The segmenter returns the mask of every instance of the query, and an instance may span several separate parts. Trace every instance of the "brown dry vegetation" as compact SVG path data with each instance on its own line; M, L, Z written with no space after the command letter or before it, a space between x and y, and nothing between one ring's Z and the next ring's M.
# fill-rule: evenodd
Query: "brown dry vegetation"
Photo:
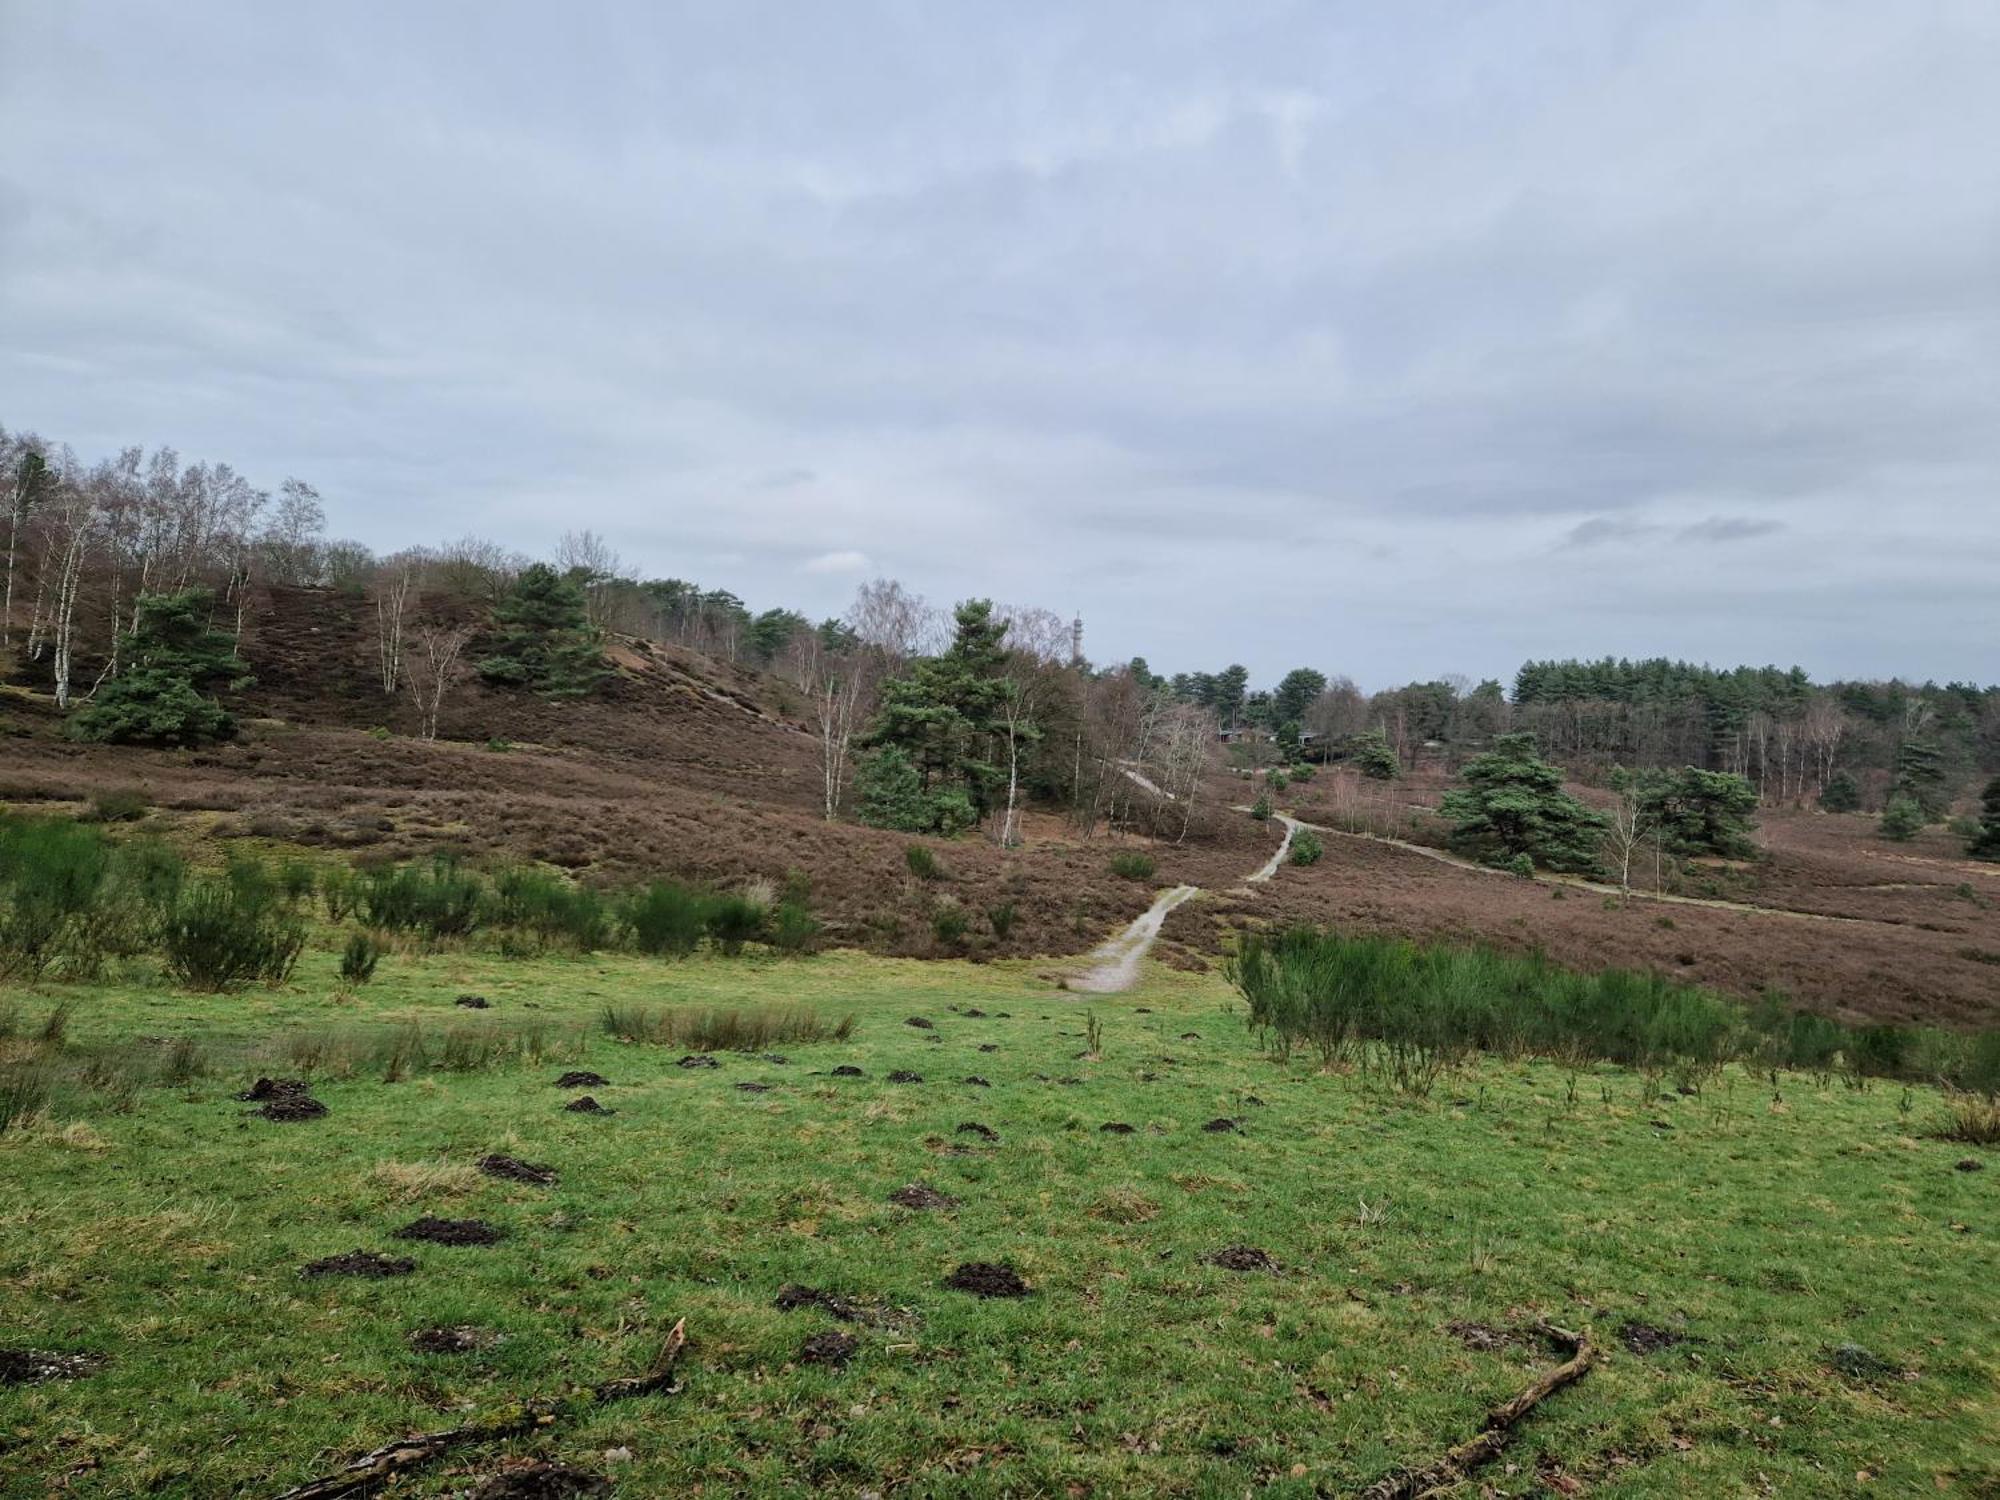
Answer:
M411 705L380 693L368 606L326 590L281 590L258 602L244 652L259 680L242 704L246 732L238 743L191 753L68 744L46 700L12 692L0 697L0 802L77 806L109 787L143 790L159 830L310 846L378 860L449 851L477 860L538 860L608 883L667 873L731 884L803 873L833 942L904 955L1078 954L1145 909L1148 886L1109 877L1109 855L1133 840L1075 837L1058 816L1032 815L1025 849L1004 852L978 837L936 844L945 878L919 882L904 865L907 836L821 820L815 748L783 683L689 651L621 640L613 652L618 670L595 699L559 704L469 685L446 708L438 743L414 740ZM1217 767L1203 793L1214 809L1185 845L1149 844L1160 886L1190 883L1210 894L1171 915L1157 956L1183 967L1211 961L1235 924L1298 921L1543 950L1562 963L1653 967L1747 996L1769 987L1838 1016L1988 1025L2000 1018L2000 869L1963 862L1941 832L1900 847L1875 839L1872 819L1774 811L1761 820L1762 862L1690 872L1686 892L1795 915L1637 901L1622 910L1598 893L1458 869L1382 842L1328 835L1322 860L1248 891L1239 883L1270 855L1281 830L1223 809L1252 800L1258 787ZM1278 796L1298 816L1337 828L1360 814L1408 839L1440 841L1423 815L1446 783L1430 772L1385 785L1331 770ZM951 904L964 909L966 937L941 942L932 918ZM1009 937L996 935L990 912L1006 903L1015 911Z

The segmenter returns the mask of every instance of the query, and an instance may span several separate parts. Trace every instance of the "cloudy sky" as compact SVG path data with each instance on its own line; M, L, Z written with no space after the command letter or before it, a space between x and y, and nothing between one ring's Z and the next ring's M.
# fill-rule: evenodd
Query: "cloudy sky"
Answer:
M2000 678L2000 7L1989 0L1176 3L846 4L246 4L0 0L0 423L67 440L89 457L133 441L232 462L267 487L294 473L321 486L336 530L384 548L476 531L539 553L571 526L605 533L631 566L825 614L878 572L940 600L978 593L1085 616L1090 654L1185 670L1244 660L1261 679L1305 663L1376 686L1447 671L1506 676L1526 656L1612 652L1780 662L1827 674Z

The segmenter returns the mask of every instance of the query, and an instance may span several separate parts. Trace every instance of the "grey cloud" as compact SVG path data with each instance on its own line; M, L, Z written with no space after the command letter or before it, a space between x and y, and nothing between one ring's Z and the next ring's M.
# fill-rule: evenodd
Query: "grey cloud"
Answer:
M2000 380L2000 157L2000 10L1968 0L1923 7L1680 5L1322 7L1296 0L913 12L899 5L595 6L559 28L529 4L482 6L476 39L442 9L378 3L314 9L198 0L163 9L33 0L0 8L0 53L37 59L0 90L0 421L60 434L88 453L144 441L320 484L338 530L391 546L480 528L531 551L589 523L636 564L822 614L840 607L853 576L800 570L802 559L857 552L935 598L976 591L1085 613L1095 654L1192 667L1240 658L1268 677L1303 659L1377 684L1440 668L1506 676L1521 657L1582 650L1796 659L1816 671L1997 678L2000 436L1989 409ZM1747 542L1783 533L1798 593L1774 588ZM1688 609L1687 547L1702 546L1702 609Z

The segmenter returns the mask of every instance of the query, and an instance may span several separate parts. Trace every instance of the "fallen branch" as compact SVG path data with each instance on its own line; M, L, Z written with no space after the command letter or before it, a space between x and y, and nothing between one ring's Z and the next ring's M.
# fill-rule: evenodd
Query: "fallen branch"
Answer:
M1460 1480L1470 1471L1494 1459L1512 1438L1514 1427L1546 1397L1583 1377L1596 1356L1587 1335L1543 1324L1541 1331L1571 1352L1569 1360L1546 1371L1511 1399L1489 1410L1479 1433L1428 1466L1387 1476L1361 1493L1360 1500L1413 1500Z
M337 1500L341 1497L376 1492L387 1479L433 1462L454 1448L517 1436L554 1424L560 1416L577 1414L584 1408L667 1390L685 1342L685 1319L675 1324L648 1374L603 1383L583 1394L535 1404L437 1432L412 1435L355 1458L330 1475L284 1491L274 1500Z

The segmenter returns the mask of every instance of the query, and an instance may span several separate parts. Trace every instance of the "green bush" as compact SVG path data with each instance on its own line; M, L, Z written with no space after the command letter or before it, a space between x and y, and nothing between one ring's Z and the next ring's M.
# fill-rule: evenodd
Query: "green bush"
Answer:
M1110 860L1110 868L1115 875L1121 878L1137 881L1151 880L1157 869L1156 861L1149 855L1135 850L1113 854Z
M1309 866L1318 862L1323 856L1324 851L1322 841L1312 829L1300 828L1295 831L1290 850L1290 862L1299 866Z
M925 845L911 844L905 850L906 867L912 876L925 881L933 881L943 878L943 871L934 851Z
M1378 728L1356 737L1350 753L1352 762L1363 775L1372 779L1385 780L1396 779L1401 773L1401 763L1396 751L1389 743L1383 730Z
M1890 798L1880 818L1879 829L1881 836L1892 841L1905 842L1912 840L1924 827L1927 821L1922 807L1914 798L1899 794Z
M1858 811L1861 805L1861 793L1858 784L1850 774L1844 771L1835 773L1825 782L1818 799L1818 805L1822 811L1830 813L1850 813Z
M763 903L743 894L725 893L710 898L706 913L706 931L711 942L720 953L732 956L739 954L747 943L765 940L769 910Z
M92 818L99 823L127 822L140 820L150 808L150 801L142 790L130 788L100 790L91 796Z
M425 865L400 865L361 874L357 907L368 926L383 930L421 932L434 939L464 937L480 927L487 907L485 882L450 859L438 858Z
M538 944L564 946L579 952L593 952L609 940L613 916L601 893L578 885L558 875L528 867L504 870L494 882L491 919L498 926L533 938Z
M101 893L112 864L111 846L101 833L67 819L0 816L0 977L35 979L44 973L58 958L88 945Z
M371 935L360 930L350 935L343 950L338 971L343 982L352 985L365 984L372 980L383 950L379 942Z
M168 971L186 988L207 991L226 991L257 981L278 985L288 977L305 943L305 923L263 889L226 880L205 880L185 887L163 926L161 940Z
M1268 821L1272 815L1272 804L1268 795L1261 795L1252 806L1249 815L1254 819L1260 821Z
M638 950L649 955L682 958L695 952L707 928L708 898L703 892L671 880L657 880L627 896L622 914Z
M939 906L932 916L932 928L934 936L941 945L956 946L965 938L969 925L966 912L954 903Z
M987 908L987 916L994 935L999 940L1004 942L1009 938L1017 919L1017 905L1011 900L998 903Z
M773 909L768 926L768 939L772 947L781 952L797 955L809 953L816 949L823 927L801 900L785 899Z

